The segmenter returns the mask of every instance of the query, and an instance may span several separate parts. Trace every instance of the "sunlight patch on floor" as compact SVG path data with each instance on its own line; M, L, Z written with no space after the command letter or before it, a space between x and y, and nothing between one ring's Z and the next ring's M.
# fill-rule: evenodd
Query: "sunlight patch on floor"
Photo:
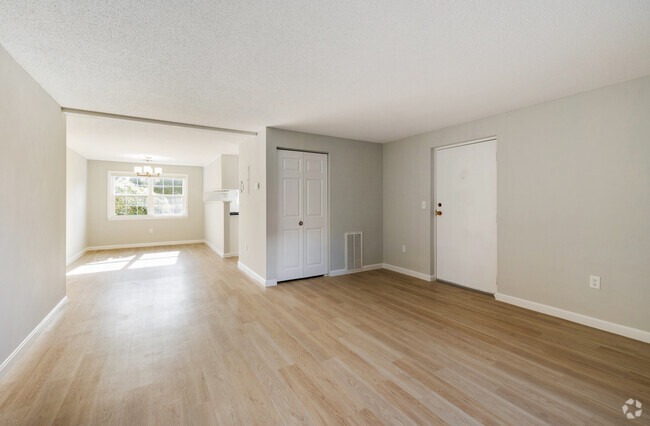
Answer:
M128 267L128 269L135 269L151 267L168 266L173 265L177 263L178 259L177 257L170 257L168 258L148 259L144 259L138 260Z
M69 276L74 275L78 275L91 273L95 273L115 271L120 270L129 264L130 260L125 261L101 263L103 262L91 263L80 266L71 271L66 274Z
M106 272L117 271L125 268L132 269L136 269L152 267L170 266L175 265L178 261L179 251L170 251L166 252L157 252L147 253L140 255L110 257L99 261L89 262L74 269L67 273L67 276Z

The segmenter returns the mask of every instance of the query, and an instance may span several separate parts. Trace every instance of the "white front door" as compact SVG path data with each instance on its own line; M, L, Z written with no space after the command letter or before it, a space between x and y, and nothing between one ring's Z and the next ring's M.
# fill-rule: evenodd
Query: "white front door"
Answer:
M278 150L278 206L279 210L278 251L278 281L288 280L327 274L328 270L327 213L327 155L295 151Z
M436 279L491 293L496 293L497 253L497 226L496 217L497 209L496 186L497 182L496 140L435 149L435 163L436 257Z

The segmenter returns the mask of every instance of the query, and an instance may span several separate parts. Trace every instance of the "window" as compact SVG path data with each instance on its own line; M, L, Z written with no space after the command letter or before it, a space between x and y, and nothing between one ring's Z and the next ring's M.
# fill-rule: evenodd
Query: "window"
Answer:
M184 179L180 178L151 178L153 181L153 195L154 215L182 215L184 210Z
M148 178L120 176L114 176L113 181L114 215L123 216L125 215L130 216L138 215L139 216L146 216L148 213Z
M139 177L132 173L126 172L109 172L108 178L109 182L108 219L174 218L187 217L187 175L164 175L160 177Z

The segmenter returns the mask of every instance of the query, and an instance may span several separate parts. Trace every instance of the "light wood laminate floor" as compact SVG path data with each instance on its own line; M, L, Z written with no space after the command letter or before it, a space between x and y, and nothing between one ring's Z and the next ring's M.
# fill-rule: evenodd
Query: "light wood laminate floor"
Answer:
M68 302L0 384L0 424L285 424L439 424L600 424L627 423L620 407L630 397L646 403L644 415L633 422L650 424L650 345L497 302L491 297L447 285L425 282L384 270L292 282L265 289L238 272L236 259L222 260L203 244L95 252L87 254L68 268Z

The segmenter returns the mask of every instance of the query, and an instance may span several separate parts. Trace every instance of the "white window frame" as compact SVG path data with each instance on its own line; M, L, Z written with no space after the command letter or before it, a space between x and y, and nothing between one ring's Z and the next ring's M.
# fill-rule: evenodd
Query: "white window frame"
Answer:
M133 172L115 171L108 171L107 216L107 220L144 220L187 219L189 216L188 203L189 195L188 197L189 178L187 174L169 173L165 173L160 176L155 176L148 179L147 208L147 215L116 215L115 210L114 176L137 177L137 174ZM183 193L182 198L184 215L157 215L153 213L154 209L153 199L155 194L153 192L153 178L178 178L183 179Z

